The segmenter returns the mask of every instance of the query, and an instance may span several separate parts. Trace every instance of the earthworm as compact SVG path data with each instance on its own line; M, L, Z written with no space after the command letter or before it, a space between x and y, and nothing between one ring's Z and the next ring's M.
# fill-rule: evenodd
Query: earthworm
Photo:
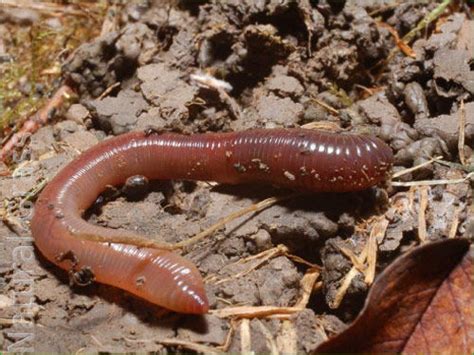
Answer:
M185 135L144 131L132 132L105 140L81 154L58 173L40 194L36 202L31 227L36 246L47 259L70 272L72 279L81 284L94 280L123 289L150 302L178 312L200 314L208 311L208 302L200 273L192 263L170 250L142 247L114 241L134 236L134 232L118 229L110 229L88 223L81 217L106 187L123 184L130 176L141 175L151 179L174 179L215 181L228 184L255 183L267 183L293 189L317 192L339 192L363 190L384 180L393 160L391 149L378 138L352 134L339 134L303 129L255 129L240 132ZM108 243L91 241L87 236L115 240Z

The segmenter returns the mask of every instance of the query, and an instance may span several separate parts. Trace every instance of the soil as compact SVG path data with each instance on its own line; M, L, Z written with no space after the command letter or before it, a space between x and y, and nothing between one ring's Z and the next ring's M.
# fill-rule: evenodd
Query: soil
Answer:
M380 22L391 25L402 37L438 5L434 2L360 1L204 1L155 1L127 5L120 14L120 31L111 32L82 45L64 65L64 79L78 91L79 100L28 139L12 176L0 179L0 196L5 205L4 223L0 225L0 349L58 352L97 351L173 351L178 348L162 340L176 339L239 352L243 343L240 322L213 314L192 316L168 313L109 286L94 284L86 287L70 286L66 274L44 259L34 247L28 227L36 190L74 157L109 136L151 127L188 133L242 130L255 127L296 127L310 122L335 123L344 129L376 134L392 147L395 157L394 173L442 155L443 162L427 165L403 176L397 181L462 179L473 165L474 117L474 22L463 7L450 9L411 43L415 58L397 51L392 34ZM211 310L235 306L294 306L301 294L300 281L309 267L291 255L321 266L320 286L313 293L305 310L285 318L250 318L251 351L268 352L275 346L285 349L279 342L291 328L297 351L310 353L329 336L339 332L357 316L370 286L361 274L353 279L339 307L332 307L342 281L353 265L341 247L360 254L366 243L370 221L384 213L389 222L386 234L378 244L377 273L406 250L418 244L421 187L382 186L358 193L305 195L271 207L259 213L234 220L211 237L187 250L186 257L196 263L206 280ZM129 229L170 242L185 240L233 212L271 196L288 193L275 187L249 186L222 186L201 182L150 182L145 192L108 191L87 214L88 221L108 227ZM428 189L428 203L425 215L428 241L453 236L474 238L474 223L471 184L468 180L462 183L435 185ZM191 75L207 75L224 81L233 88L227 95L199 84ZM279 254L258 265L251 261L244 263L238 261L282 244L288 248L288 253ZM465 117L464 166L459 161L459 117ZM110 87L106 97L98 97ZM233 276L250 269L242 277Z

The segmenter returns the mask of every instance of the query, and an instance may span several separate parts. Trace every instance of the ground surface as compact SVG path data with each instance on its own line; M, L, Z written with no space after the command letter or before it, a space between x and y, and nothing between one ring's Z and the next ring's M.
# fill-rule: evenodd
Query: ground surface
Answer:
M376 188L361 193L299 197L229 223L212 237L190 248L186 256L197 264L207 282L206 287L212 310L238 306L293 306L301 299L303 275L308 275L308 262L322 267L312 294L303 311L291 315L232 320L217 313L201 316L167 314L114 288L96 284L83 288L69 286L67 275L41 257L32 245L28 228L32 205L27 202L37 188L80 152L108 136L152 126L189 132L242 130L253 127L293 127L313 122L332 122L351 130L374 133L388 143L395 153L394 173L441 155L443 160L402 176L397 181L456 179L463 178L471 165L474 129L474 23L463 8L450 8L411 43L414 58L397 51L390 28L404 36L438 5L434 3L384 1L319 2L313 5L308 1L204 1L169 3L158 1L149 7L130 5L120 15L120 30L108 33L82 46L64 66L64 77L78 92L80 101L31 136L23 150L26 156L15 166L14 176L0 179L0 195L5 204L5 223L0 226L0 326L0 349L32 348L36 351L74 352L89 351L174 350L180 340L235 352L243 348L265 352L273 347L310 352L327 337L338 332L359 313L369 286L363 274L357 273L341 298L341 283L353 265L344 250L358 254L365 248L371 228L383 218L389 224L378 240L377 273L400 254L418 244L425 235L428 240L464 235L472 238L474 225L469 182L446 185ZM90 211L88 220L106 227L130 229L171 242L187 239L231 213L266 198L287 193L274 187L246 186L217 186L202 182L153 182L148 194L136 202L121 194ZM206 73L229 83L234 88L228 95L198 86L190 75ZM464 148L459 150L459 119L465 119ZM238 260L267 251L274 251L244 263ZM419 225L421 210L426 231ZM98 98L107 88L111 88L104 97ZM288 249L271 249L281 244Z

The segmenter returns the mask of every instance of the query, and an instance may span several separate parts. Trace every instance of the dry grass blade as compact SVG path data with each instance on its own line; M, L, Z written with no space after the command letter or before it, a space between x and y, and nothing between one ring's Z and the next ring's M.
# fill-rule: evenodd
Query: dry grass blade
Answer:
M257 318L256 322L265 337L267 346L270 350L271 355L278 355L279 353L274 337L265 325L258 319Z
M300 193L293 194L281 197L272 197L235 212L222 219L212 226L193 237L184 241L175 244L171 244L164 242L155 241L139 235L135 235L131 232L128 236L120 237L115 236L109 237L85 234L84 233L75 235L77 238L96 242L107 243L114 243L134 245L138 247L143 247L159 249L172 250L180 249L194 244L207 237L231 221L248 213L260 211L276 203L301 195Z
M405 169L397 172L392 175L392 179L394 179L404 175L420 169L433 163L442 159L442 156L437 156L425 162L419 164L410 168Z
M334 114L334 115L338 115L339 113L339 111L328 104L320 100L315 98L311 98L310 100L314 102L324 108L328 111Z
M354 277L361 273L365 273L367 268L365 265L369 249L369 241L359 256L356 255L351 251L343 247L338 248L353 262L353 266L351 269L346 275L340 285L332 302L329 304L330 308L337 309L342 301Z
M287 251L283 254L288 258L292 260L293 262L305 265L311 268L317 268L320 270L321 270L321 266L318 265L310 262L298 256L291 254L290 255Z
M241 259L235 263L241 264L250 261L258 259L258 262L249 268L230 277L216 281L214 284L218 285L229 281L246 275L253 271L266 262L271 259L277 256L285 254L288 250L286 246L280 245L276 247L263 252L252 256L245 259Z
M453 215L453 220L448 234L448 238L453 239L451 238L455 238L458 229L459 223L459 217L461 212L463 208L460 206L459 206L455 208Z
M301 294L300 298L296 303L294 307L298 308L303 309L307 306L309 299L312 293L316 282L319 277L320 273L320 268L311 268L308 269L300 282L301 288Z
M319 130L325 130L331 132L340 132L344 130L340 127L340 125L334 122L326 121L320 122L322 121L314 121L316 122L312 122L302 125L301 128Z
M159 242L139 235L134 235L132 231L131 233L125 236L101 236L94 234L87 234L83 233L79 234L73 234L75 238L101 243L113 243L133 245L138 247L145 248L152 248L157 249L172 250L176 249L174 245L163 242Z
M367 98L376 94L376 93L384 91L387 88L384 86L379 86L370 88L360 84L356 84L353 86L362 90L362 94L360 96L361 99Z
M105 89L103 93L96 99L99 101L106 97L108 95L117 87L121 85L121 83L120 82L116 82Z
M466 167L465 148L464 150L465 142L465 128L466 116L464 104L464 100L462 100L460 105L459 116L459 128L458 145L458 149L459 159L462 165Z
M244 354L250 354L252 353L251 348L251 339L250 324L250 320L248 319L242 319L240 327L241 347L241 353Z
M359 257L353 253L353 251L343 246L338 246L338 247L343 254L351 260L352 264L356 267L358 271L364 273L365 269L364 261L361 261Z
M254 260L261 259L268 259L276 255L284 254L284 253L288 252L288 248L285 246L281 244L280 244L275 247L264 251L260 253L238 260L236 263L241 264Z
M430 180L413 181L405 182L392 182L392 185L395 186L407 187L416 186L431 186L436 185L453 184L457 184L462 183L474 177L474 172L471 172L464 177L465 178L456 179L452 179Z
M421 186L419 189L419 196L420 196L418 216L418 239L419 237L421 243L425 243L427 241L426 220L426 210L428 203L428 193L429 187L425 186Z
M272 197L259 202L248 207L235 212L222 219L212 226L203 231L199 233L195 236L187 240L174 244L175 249L182 248L194 244L210 235L222 227L226 224L246 214L263 210L275 204L301 195L301 193L296 193L281 197Z
M234 320L230 320L230 327L223 344L217 347L220 350L224 352L227 352L230 346L237 326L237 322Z
M285 354L297 354L297 333L294 324L291 320L283 320L282 322L280 331L276 339L277 347L280 353Z
M298 307L288 307L266 306L241 306L239 307L229 307L221 309L215 310L211 310L210 313L220 318L236 317L239 318L263 318L275 315L290 315L301 311L302 309Z
M375 278L375 273L377 257L378 246L378 240L382 240L385 235L386 230L388 225L388 221L384 216L373 225L369 238L367 245L367 267L365 271L365 281L368 285L372 284Z
M337 291L335 296L334 299L329 302L329 307L332 309L337 309L340 305L352 281L356 276L360 274L356 267L355 266L351 268L351 269L346 275L343 280L342 279L341 285Z

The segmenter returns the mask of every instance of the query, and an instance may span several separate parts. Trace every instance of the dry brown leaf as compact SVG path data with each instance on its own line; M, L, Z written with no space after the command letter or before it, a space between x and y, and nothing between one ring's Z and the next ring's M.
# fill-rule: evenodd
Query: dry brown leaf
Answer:
M385 270L375 282L367 298L365 306L361 313L348 329L319 346L316 352L387 352L468 354L474 351L472 311L473 288L472 283L472 252L468 254L469 242L464 239L449 239L421 246L400 257Z

